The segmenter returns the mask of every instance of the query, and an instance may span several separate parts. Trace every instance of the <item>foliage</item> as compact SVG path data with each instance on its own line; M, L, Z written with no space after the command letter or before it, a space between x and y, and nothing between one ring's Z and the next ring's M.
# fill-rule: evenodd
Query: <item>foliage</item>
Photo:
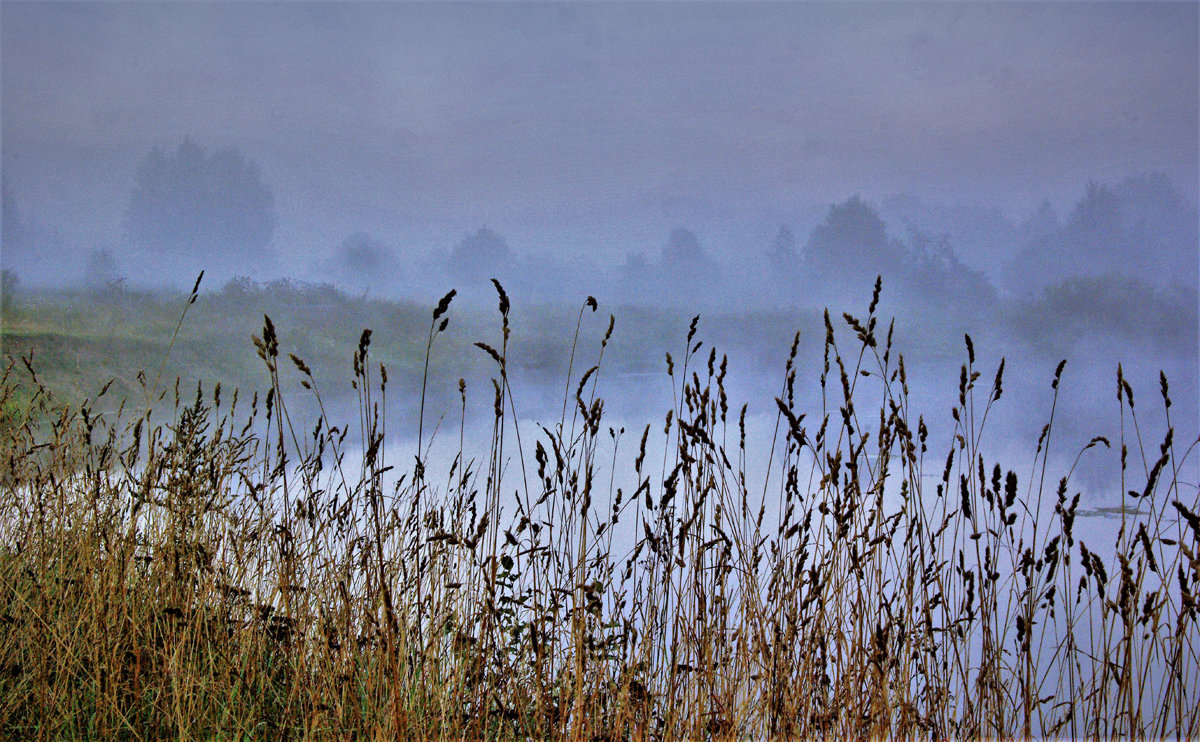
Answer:
M1120 534L1111 549L1089 542L1070 474L1044 487L1054 411L1039 440L1031 481L985 460L981 442L988 413L1004 392L1003 362L988 384L967 336L951 439L940 445L910 405L904 361L878 327L879 283L866 314L826 320L820 408L811 417L795 407L795 346L784 367L770 462L762 473L747 467L746 413L728 405L725 358L701 346L698 317L665 367L676 400L665 416L630 434L607 427L600 382L613 320L586 362L568 367L563 413L528 438L509 386L510 299L498 282L499 326L476 351L491 367L491 438L481 451L458 446L449 468L434 468L426 424L455 410L418 410L416 456L397 458L382 429L390 375L375 359L370 329L358 337L352 367L359 412L348 426L319 411L314 425L299 423L281 379L294 372L317 401L323 384L268 317L253 339L270 391L251 397L215 387L177 390L165 408L123 416L89 404L9 417L0 454L0 728L11 737L213 737L583 739L1193 737L1200 733L1200 704L1196 704L1200 527L1196 483L1180 478L1193 469L1197 443L1169 427L1160 440L1144 439L1128 380L1117 378L1123 423L1119 440L1094 439L1079 456L1121 453ZM421 322L425 362L438 355L451 315L452 291ZM629 444L635 451L632 492L609 486L607 451ZM8 402L15 384L39 383L31 363L12 363L0 382L0 402ZM590 297L579 313L575 341L598 306ZM1169 386L1162 378L1161 401L1171 425Z
M12 307L18 287L20 283L19 277L15 271L5 268L0 271L0 305L4 311L9 311Z
M767 254L768 264L776 275L785 275L796 270L798 264L799 256L796 247L796 240L792 231L784 224L773 239Z
M1092 278L1121 273L1151 286L1162 286L1182 281L1185 285L1194 286L1197 249L1198 210L1195 204L1188 203L1164 175L1146 175L1126 179L1114 185L1091 182L1059 227L1050 214L1040 215L1038 226L1030 225L1030 240L1016 252L1008 271L1007 282L1027 295L1075 276Z
M448 265L451 275L463 280L483 280L489 276L505 274L511 266L512 258L508 244L504 238L486 226L482 226L475 232L467 235L455 246L450 255Z
M856 196L840 204L831 205L824 221L814 229L806 246L805 255L813 270L822 276L892 274L902 261L902 249L888 238L885 223L868 204Z
M272 261L271 240L276 221L274 197L270 188L262 179L258 166L244 157L236 147L228 147L210 153L189 139L185 139L172 154L156 146L139 165L125 215L126 235L133 245L148 254L163 257L203 256L203 260L221 264L230 263L242 266L264 266Z
M671 230L667 243L662 250L662 265L669 270L679 270L699 268L708 262L708 258L697 237L691 230L682 227L678 227Z
M1164 352L1196 357L1197 336L1187 328L1195 328L1200 321L1196 290L1179 285L1159 289L1133 277L1113 274L1071 277L1044 289L1039 296L1015 304L1011 324L1020 335L1043 342L1073 340L1091 337L1116 337ZM1046 317L1056 318L1053 327L1046 327Z
M998 293L982 273L971 269L960 261L945 235L936 238L911 229L907 246L908 261L907 270L898 277L904 288L927 301L944 307L977 311L993 311L998 301Z
M111 293L119 290L126 279L121 275L117 261L111 249L104 248L93 250L89 254L84 274L84 285L94 292L102 294Z
M339 272L346 276L365 275L377 276L382 273L393 273L396 269L393 256L388 248L380 242L364 232L359 231L353 234L341 243L335 253L333 261Z

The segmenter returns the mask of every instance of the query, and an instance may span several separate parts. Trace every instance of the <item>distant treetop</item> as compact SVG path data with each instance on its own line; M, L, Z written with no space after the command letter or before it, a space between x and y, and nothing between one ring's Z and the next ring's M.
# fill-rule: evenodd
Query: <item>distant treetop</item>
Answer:
M487 227L482 225L475 233L466 235L454 248L449 257L449 269L456 276L467 279L489 278L504 272L511 260L509 246L504 238Z
M886 225L873 208L855 196L842 203L831 205L824 221L814 229L806 246L806 258L817 273L825 276L852 273L868 276L872 280L876 274L891 274L903 261L902 250L888 238Z
M667 245L663 248L662 258L664 266L678 267L695 266L706 261L706 256L697 237L691 230L681 227L677 227L671 231Z
M795 236L787 225L782 225L773 240L768 251L768 258L772 268L779 271L795 270L798 259Z
M210 152L186 138L172 154L156 146L140 163L125 215L125 234L134 247L162 258L197 258L210 264L243 270L263 267L271 262L271 241L276 222L274 198L270 187L263 182L258 166L243 156L235 146Z

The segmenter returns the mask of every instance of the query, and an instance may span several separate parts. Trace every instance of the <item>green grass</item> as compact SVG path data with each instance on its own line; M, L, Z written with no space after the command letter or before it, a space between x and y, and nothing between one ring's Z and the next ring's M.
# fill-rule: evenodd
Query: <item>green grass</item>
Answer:
M248 340L262 325L263 314L269 313L288 325L288 343L332 371L336 360L344 363L352 351L352 329L382 322L401 328L418 313L415 306L360 301L302 284L282 283L200 294L177 338L172 341L185 295L162 292L144 293L124 292L102 295L81 291L49 291L25 294L4 314L1 331L4 355L18 357L34 354L39 372L53 389L78 405L115 377L123 387L113 391L131 393L137 373L143 370L151 387L156 379L171 383L179 376L190 387L199 379L233 388L264 387L265 377ZM420 360L402 335L386 359L399 367L416 365Z
M326 286L283 281L263 286L247 282L200 294L172 343L186 294L163 291L99 293L76 289L25 291L0 317L0 351L6 359L34 358L39 379L62 402L80 406L112 381L104 400L113 411L123 402L144 408L157 379L157 395L172 388L177 377L182 389L194 389L197 383L265 392L270 383L250 341L268 315L279 329L281 346L307 360L328 403L354 399L354 391L346 377L361 329L373 328L372 360L387 367L399 401L418 393L424 368L427 310L410 302L354 298ZM519 309L508 359L532 383L558 385L570 364L572 329L580 318L579 310L558 304L543 304ZM819 328L819 313L742 311L705 318L713 342L755 352L748 357L774 368L797 325ZM662 366L662 353L691 315L624 305L611 310L622 318L609 354L610 370L650 372ZM459 311L431 360L431 390L452 390L460 376L487 381L488 360L473 344L492 333L490 310ZM598 338L610 316L587 311L585 319ZM300 393L298 374L284 368L281 380L286 391ZM439 403L453 403L455 391L438 397Z

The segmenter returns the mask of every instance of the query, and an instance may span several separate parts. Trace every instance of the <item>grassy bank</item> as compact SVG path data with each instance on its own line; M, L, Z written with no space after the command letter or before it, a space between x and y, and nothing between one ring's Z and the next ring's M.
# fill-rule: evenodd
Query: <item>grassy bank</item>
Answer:
M267 382L249 339L262 323L263 314L270 314L287 327L285 342L314 361L332 386L353 349L352 328L387 326L396 337L383 357L399 371L420 365L415 338L402 331L427 313L416 305L351 298L329 287L282 281L266 285L234 281L219 291L198 293L185 323L179 323L181 310L189 296L173 291L90 291L70 289L27 292L5 310L2 326L3 351L12 358L33 356L39 376L63 401L78 405L115 378L107 398L116 405L122 400L145 407L147 390L157 380L171 386L178 377L184 386L194 387L198 380L231 388L265 389Z
M428 309L408 301L351 296L328 285L281 280L266 284L237 279L216 291L199 291L184 323L178 322L188 294L167 290L28 290L6 306L0 318L0 351L7 358L32 358L40 380L61 402L79 406L109 384L105 409L115 410L123 402L145 408L150 386L172 387L177 377L184 388L194 388L197 382L265 393L270 383L249 339L262 328L264 314L276 322L283 347L306 360L328 403L354 402L355 392L347 373L361 329L373 329L372 357L390 372L393 405L413 406L423 387ZM571 359L573 329L579 319L579 307L545 303L521 309L508 358L526 382L561 386ZM491 302L486 306L457 307L455 321L439 339L439 352L430 357L428 390L442 407L454 403L458 378L487 383L490 362L472 344L494 331ZM680 327L686 327L692 315L647 307L616 307L622 323L609 347L609 369L646 372L657 370ZM818 329L820 313L794 311L741 311L708 318L706 325L716 340L739 349L773 349L764 357L749 356L775 370L797 325ZM302 398L299 376L289 369L282 374L283 390ZM602 335L607 314L591 319L592 335ZM27 404L29 388L16 393Z
M1194 432L1170 429L1170 388L1138 393L1138 405L1167 405L1166 431L1139 430L1132 388L1120 378L1121 438L1093 440L1079 457L1120 456L1123 510L1115 543L1086 543L1071 478L1047 475L1054 409L1039 440L1033 477L986 458L981 442L989 411L1009 392L1001 369L979 369L967 338L952 440L930 440L925 420L909 406L906 371L874 296L866 315L825 320L820 386L820 408L796 409L796 345L782 371L769 475L748 469L744 412L729 403L726 359L702 340L695 322L666 364L676 404L628 434L609 429L594 364L605 369L610 335L595 345L565 336L567 414L522 440L513 424L510 305L498 285L499 312L465 349L452 349L453 296L404 320L412 350L381 360L374 331L350 338L352 364L280 315L256 325L249 353L266 382L260 395L185 383L144 410L111 410L89 392L89 404L63 403L19 361L8 366L0 397L11 409L0 454L0 728L13 737L231 737L657 740L817 737L1194 736L1200 734L1197 605L1200 542ZM418 386L416 460L388 461L384 422L398 367L421 371L437 357L488 368L493 434L484 450L462 450L446 471L427 468L432 419L463 414ZM349 376L359 412L350 419L299 418L293 378L319 403L331 379ZM633 448L633 492L608 488L609 444ZM666 446L649 448L650 429L666 433Z

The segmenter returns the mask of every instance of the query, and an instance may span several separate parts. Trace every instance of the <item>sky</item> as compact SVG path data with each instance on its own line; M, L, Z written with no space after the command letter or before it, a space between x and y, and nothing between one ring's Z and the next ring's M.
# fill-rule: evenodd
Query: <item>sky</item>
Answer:
M996 205L1017 220L1046 198L1066 209L1092 180L1106 182L1149 171L1166 173L1188 199L1198 195L1198 6L1193 3L602 3L506 4L314 3L0 3L3 180L24 211L76 240L117 240L137 163L154 145L173 150L186 136L211 149L232 145L257 163L276 196L276 247L296 263L361 229L413 251L447 247L484 223L520 243L615 262L630 251L654 248L679 223L710 232L790 218L807 206L833 203L857 194L875 200L906 191L934 201Z

